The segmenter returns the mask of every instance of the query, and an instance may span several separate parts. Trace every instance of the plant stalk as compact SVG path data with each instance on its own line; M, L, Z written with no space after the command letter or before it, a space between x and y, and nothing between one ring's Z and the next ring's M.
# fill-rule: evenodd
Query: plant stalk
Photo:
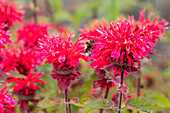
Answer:
M109 84L107 84L107 89L106 90L104 99L107 99L109 91ZM102 113L104 109L100 109L100 113Z
M141 96L140 95L140 89L141 81L141 77L138 77L137 80L137 97Z
M33 19L34 17L34 25L37 25L37 20L38 22L37 15L37 11L36 13L37 5L37 0L33 0L34 8Z
M140 95L141 82L141 70L140 70L139 71L138 73L139 75L137 79L137 97L141 96ZM140 69L142 68L141 67L141 65L139 65L139 69ZM136 112L139 113L139 112L140 111Z
M68 105L69 109L69 113L71 113L71 109L70 98L68 100L69 104Z
M68 92L66 88L65 91L65 104L66 108L65 106L66 110L66 113L69 113L69 109L68 100Z
M120 90L119 97L118 112L119 113L121 113L121 108L123 96L123 94L122 90ZM120 86L124 85L123 84L124 75L124 71L122 71L121 74Z

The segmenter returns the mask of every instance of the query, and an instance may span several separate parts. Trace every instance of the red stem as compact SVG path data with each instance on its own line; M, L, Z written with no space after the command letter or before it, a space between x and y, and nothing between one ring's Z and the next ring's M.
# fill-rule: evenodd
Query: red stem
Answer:
M140 89L141 81L141 77L138 77L137 80L137 97L141 96L140 95Z
M137 97L141 96L140 95L140 91L141 83L141 71L140 69L138 73L139 75L137 79ZM139 70L141 67L141 65L139 65ZM140 111L136 112L139 113L139 112Z
M122 89L119 94L119 100L118 109L118 113L121 113L121 108L123 95ZM121 77L120 86L124 85L123 84L124 75L124 71L121 72Z
M70 113L69 112L68 100L68 96L67 89L65 89L65 100L66 104L65 102L66 109L66 113Z
M69 113L71 113L71 109L70 98L68 100L69 104L68 105L69 109Z

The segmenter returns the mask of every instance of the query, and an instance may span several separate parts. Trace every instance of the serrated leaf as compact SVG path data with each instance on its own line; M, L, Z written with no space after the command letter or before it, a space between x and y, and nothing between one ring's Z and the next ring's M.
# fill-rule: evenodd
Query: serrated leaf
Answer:
M83 113L89 113L89 112L94 110L97 109L102 109L100 108L105 109L112 109L112 105L113 105L111 100L105 99L96 99L98 100L94 101L91 103L85 106L82 112Z
M133 110L141 111L148 112L157 110L162 108L165 107L158 104L153 101L150 100L150 99L143 97L134 97L136 98L131 98L127 100L125 104L126 106L127 107Z
M83 107L84 105L79 103L78 101L74 101L74 100L73 98L70 102L70 103L80 107Z
M150 100L151 98L153 102L154 100L157 104L158 103L162 105L165 105L170 107L170 102L169 101L163 94L152 91L148 91L144 93L146 97L150 98Z
M53 100L49 97L44 98L42 101L39 102L37 106L38 106L39 109L43 109L54 106L55 105L62 102L63 101L59 98L57 98Z
M92 103L90 102L95 99L94 98L92 95L85 95L87 94L83 95L80 99L80 104L85 105L90 104L88 103Z

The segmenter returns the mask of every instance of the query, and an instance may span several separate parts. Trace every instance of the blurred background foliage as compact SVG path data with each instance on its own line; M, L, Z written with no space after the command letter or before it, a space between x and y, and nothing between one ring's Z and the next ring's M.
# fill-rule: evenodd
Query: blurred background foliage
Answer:
M71 32L76 33L78 38L79 32L79 28L83 28L85 24L89 24L92 21L96 19L100 20L104 18L109 20L114 20L118 17L122 16L126 17L129 15L134 15L136 19L138 19L140 10L146 9L147 15L151 12L156 16L159 15L163 18L170 22L170 17L169 13L170 7L170 0L37 0L38 4L38 21L41 22L51 23L59 27L66 29ZM159 42L156 49L159 51L157 54L151 55L151 59L152 65L149 65L142 68L142 82L144 86L141 92L143 96L147 95L147 91L150 90L154 92L158 92L164 95L170 101L170 89L169 91L170 83L170 41L170 31L166 30L167 38L162 40L162 42ZM90 93L93 88L93 80L97 79L97 76L94 75L94 69L88 67L89 63L81 61L80 65L80 69L82 73L80 79L73 82L73 85L69 89L69 93L70 99L75 97L80 98L83 96L85 97L83 98L88 100L93 99L90 94ZM57 81L52 79L53 78L49 75L52 69L52 65L45 64L36 70L41 72L45 71L45 73L41 78L47 82L47 84L41 86L42 90L38 91L37 98L42 99L46 97L55 98L59 97L64 98L63 93L58 89L57 85ZM33 11L31 9L32 0L13 0L23 7L24 12L25 10L25 20L31 20ZM64 113L65 106L63 102L63 104L58 104L52 107L45 109L36 109L35 111L39 113ZM126 83L129 88L128 93L136 96L136 79L133 74L126 77ZM72 113L81 113L83 108L75 106L76 105L71 105L72 109ZM169 108L164 109L160 110L156 113L170 113ZM110 92L109 98L110 100L113 94L118 92L115 87ZM56 32L53 28L50 33L54 33ZM124 110L123 112L128 113L128 110ZM109 113L113 111L111 111L104 111Z

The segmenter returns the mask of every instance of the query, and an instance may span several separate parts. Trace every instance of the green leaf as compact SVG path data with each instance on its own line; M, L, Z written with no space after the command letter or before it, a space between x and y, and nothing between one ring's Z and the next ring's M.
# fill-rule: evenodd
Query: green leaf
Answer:
M50 107L51 107L62 102L60 98L57 98L53 100L49 97L44 98L42 101L39 102L37 106L38 106L39 109L44 109Z
M113 105L112 107L112 101L107 99L96 99L98 100L94 101L91 103L85 106L82 112L83 113L89 113L89 112L94 110L97 109L102 109L100 108L105 109L112 109Z
M95 99L94 98L92 95L85 95L87 94L83 95L80 99L80 104L85 105L90 104L88 103L92 103L90 102Z
M79 107L83 107L85 105L78 103L80 102L76 102L72 100L69 102L74 105Z
M136 98L131 98L127 100L125 104L126 106L127 107L133 110L141 111L148 112L157 110L162 108L165 107L158 104L153 101L150 100L150 99L143 97L134 97Z
M71 109L72 113L77 113L79 109L79 107L73 104L72 106L71 104Z
M80 99L79 102L75 101L72 99L70 102L70 103L80 107L84 107L86 105L90 103L94 100L94 97L92 95L88 95L87 94L83 95Z
M149 99L153 99L151 100L153 101L160 104L160 105L164 105L170 107L170 102L169 101L163 94L152 91L148 91L144 93L146 97L151 98Z

